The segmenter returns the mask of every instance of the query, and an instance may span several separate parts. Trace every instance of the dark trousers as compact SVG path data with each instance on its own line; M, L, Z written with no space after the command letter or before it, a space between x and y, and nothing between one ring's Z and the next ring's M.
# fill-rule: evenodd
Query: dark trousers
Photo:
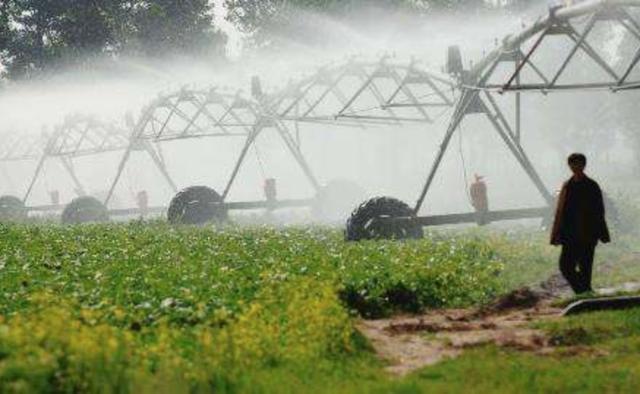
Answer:
M592 291L591 283L592 277L592 270L596 243L589 244L571 243L563 244L559 263L561 272L564 277L569 283L575 293L580 294L585 292Z

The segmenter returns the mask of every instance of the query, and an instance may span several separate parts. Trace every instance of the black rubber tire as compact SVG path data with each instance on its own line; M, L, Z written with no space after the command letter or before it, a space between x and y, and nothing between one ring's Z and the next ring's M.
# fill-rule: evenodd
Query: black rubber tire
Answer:
M0 221L5 222L15 221L19 221L23 220L27 218L27 211L23 202L20 198L13 196L8 195L0 197Z
M168 220L171 224L185 224L200 225L209 222L221 223L227 220L228 216L227 210L213 204L222 202L222 196L211 188L204 186L193 186L180 191L171 201L167 212Z
M352 181L341 179L337 179L329 182L318 191L312 206L312 213L314 218L322 222L333 223L344 223L348 218L351 213L366 196L364 189Z
M71 201L63 210L61 220L63 224L79 224L97 222L105 222L109 220L109 214L105 205L93 196L82 196Z
M413 222L399 222L394 224L375 222L373 219L380 217L415 217L413 210L405 203L394 198L388 197L376 197L362 203L351 215L347 222L345 233L345 239L348 241L355 241L375 239L394 239L398 240L407 239L418 239L424 236L423 227Z

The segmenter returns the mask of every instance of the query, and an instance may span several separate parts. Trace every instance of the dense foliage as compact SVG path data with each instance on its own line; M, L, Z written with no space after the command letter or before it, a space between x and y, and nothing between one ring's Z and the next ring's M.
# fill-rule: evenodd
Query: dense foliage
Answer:
M5 69L6 77L13 79L37 77L70 65L96 67L90 62L96 58L103 62L107 59L116 59L123 55L151 57L158 57L170 54L223 57L226 37L215 25L213 15L213 2L206 0L64 0L5 0L0 3L0 63ZM395 11L407 11L415 13L470 11L486 8L527 4L536 0L515 0L497 3L480 0L287 0L225 0L229 20L260 45L274 45L276 37L283 34L314 35L314 29L309 29L308 24L318 22L308 18L308 12L342 20L349 23L372 10L378 11L368 16L374 20ZM296 27L307 26L303 33Z
M400 310L417 310L434 306L460 306L485 300L499 290L498 275L503 264L488 245L476 239L445 238L403 243L381 242L345 243L338 231L301 229L281 231L267 229L214 231L209 229L188 228L176 229L163 225L130 224L65 227L50 225L0 226L0 386L17 391L108 391L123 386L134 392L161 387L175 387L182 391L226 387L241 384L243 374L274 367L309 365L336 360L358 358L359 343L350 316L358 312L366 316L377 316Z
M151 326L126 325L128 311L104 299L102 307L86 306L69 296L46 291L24 298L31 305L27 310L6 320L0 316L0 392L147 392L154 390L170 393L229 390L241 383L242 378L265 368L313 364L327 359L344 357L354 351L353 329L347 314L338 302L330 286L307 279L300 279L277 286L264 287L255 299L232 318L222 313L205 317L204 306L199 306L205 324L178 326L161 317ZM183 308L166 302L162 305L167 309Z
M0 392L330 392L420 392L426 390L462 392L481 386L486 391L522 392L534 375L546 387L584 388L581 380L558 380L557 368L575 372L589 369L591 361L571 363L487 348L470 351L458 360L443 363L403 380L389 380L354 327L359 318L439 307L475 305L513 287L538 282L555 271L556 250L546 246L546 234L521 231L495 233L483 231L435 232L418 241L345 243L339 231L319 229L239 229L175 228L162 224L131 223L68 227L44 224L0 225ZM638 265L628 263L637 256L637 241L618 238L615 249L601 248L596 275L599 284L618 283L638 275ZM579 337L596 344L605 332L637 337L632 321L622 330L604 325ZM590 380L588 389L595 392L604 387L626 387L634 382L603 373ZM629 363L628 348L598 362L623 367ZM572 326L553 326L552 333L574 332Z
M116 57L123 54L156 57L171 53L188 54L221 53L226 39L213 26L212 5L206 0L137 0L133 1L109 0L86 1L82 0L7 0L0 3L0 64L4 65L10 78L32 77L70 65L82 65L94 58Z
M264 287L302 277L333 284L349 308L368 316L379 316L398 309L418 310L428 307L463 305L487 299L497 291L496 275L501 270L501 261L486 243L472 238L432 239L404 243L386 242L345 243L337 231L304 229L281 231L267 229L214 231L194 228L175 229L160 224L152 226L133 224L83 227L33 226L2 227L0 231L0 258L2 262L0 313L9 315L27 306L23 301L27 295L47 290L70 295L83 305L94 308L117 306L128 310L127 323L150 324L163 317L177 323L199 324L202 318L220 313L236 313ZM175 308L166 308L163 303L177 304Z
M351 26L362 19L375 20L387 17L395 12L403 12L417 14L426 14L436 11L463 11L467 12L489 7L490 3L482 0L338 0L224 0L228 11L228 19L242 31L250 34L254 44L259 45L276 46L291 39L300 40L311 43L318 39L316 25L321 22L317 17L327 17L340 21Z

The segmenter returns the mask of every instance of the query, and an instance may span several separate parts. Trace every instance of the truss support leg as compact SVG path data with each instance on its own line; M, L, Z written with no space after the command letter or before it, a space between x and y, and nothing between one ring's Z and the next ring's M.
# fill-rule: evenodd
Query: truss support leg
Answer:
M229 180L226 185L224 191L222 195L222 201L225 201L235 180L251 146L254 142L257 137L263 129L263 127L257 124L251 131L248 135L239 157L235 165Z
M295 139L296 145L300 150L302 146L300 145L302 144L301 139L301 134L300 125L298 121L295 121Z
M294 122L295 133L296 145L297 145L300 150L302 146L301 138L301 134L300 121L296 120ZM299 104L297 104L295 108L295 113L296 119L297 119L299 118L300 112Z
M296 144L293 138L282 124L276 124L276 129L281 137L284 141L287 147L303 171L308 180L313 187L316 192L318 192L320 188L318 181L299 148Z
M508 125L504 126L497 120L503 116L497 106L493 107L497 114L493 115L483 102L485 113L487 117L507 146L516 159L527 174L545 201L551 206L554 204L554 200L551 194L544 184L538 173L519 143L513 139L513 132L505 129Z
M116 175L112 183L104 202L104 205L107 207L113 195L116 187L123 173L125 167L131 155L133 148L133 142L129 142L131 143L124 153L119 165Z
M522 126L522 110L521 112L522 105L522 101L521 92L517 91L515 95L515 135L517 143L519 144L521 140ZM519 73L516 78L516 85L519 86L521 82L521 77ZM523 61L520 55L522 53L518 49L517 62Z
M30 196L32 192L36 182L45 164L46 160L48 157L45 153L41 158L37 166L33 176L23 199L23 203L26 205L27 201Z
M419 197L414 209L414 213L417 215L423 204L427 194L431 186L452 138L455 132L465 116L468 108L473 101L479 99L477 91L465 90L462 95L457 104L455 112L440 146L439 150L431 167L425 184Z
M61 156L60 160L63 166L69 175L73 182L75 187L76 194L79 196L83 196L87 195L86 191L76 174L75 169L72 162L67 158Z
M166 160L161 146L160 143L158 143L154 146L156 146L156 151L160 160L165 167L166 167Z
M145 146L145 150L149 155L156 166L163 176L174 193L178 193L178 188L170 175L167 169L164 161L162 157L154 148L149 142Z

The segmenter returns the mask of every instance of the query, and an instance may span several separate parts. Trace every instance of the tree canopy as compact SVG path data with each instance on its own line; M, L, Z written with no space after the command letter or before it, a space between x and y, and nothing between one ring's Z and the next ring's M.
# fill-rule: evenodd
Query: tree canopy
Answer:
M221 53L226 38L214 28L211 4L206 0L7 0L0 3L0 61L6 68L6 75L11 78L27 78L54 70L62 66L79 64L95 57L107 57L125 54L131 55L160 56L170 53L186 54Z
M307 12L341 18L348 19L358 15L364 10L377 10L383 14L391 10L406 11L413 13L422 13L476 9L488 7L488 3L484 0L224 0L228 11L228 19L242 31L251 35L257 45L272 44L271 39L275 36L280 35L292 26L304 24L301 20ZM511 0L515 1L530 1L528 0Z
M132 13L131 39L135 42L133 46L136 52L151 56L165 52L187 52L200 54L209 52L220 53L226 41L221 33L217 32L214 26L212 8L208 0L139 0Z
M222 56L227 37L214 26L212 0L0 0L0 63L4 68L4 76L13 79L36 77L69 65L80 66L90 63L91 59L109 59L124 55L155 57L162 57L169 54L196 56L208 55ZM254 39L255 44L261 46L274 44L274 37L285 37L294 35L299 39L313 39L316 34L308 25L318 22L309 15L321 15L348 21L365 10L381 10L377 17L381 17L391 10L406 10L412 13L428 13L434 11L451 11L483 8L490 4L485 0L224 0L228 11L227 19ZM524 4L535 0L508 0L505 4Z

